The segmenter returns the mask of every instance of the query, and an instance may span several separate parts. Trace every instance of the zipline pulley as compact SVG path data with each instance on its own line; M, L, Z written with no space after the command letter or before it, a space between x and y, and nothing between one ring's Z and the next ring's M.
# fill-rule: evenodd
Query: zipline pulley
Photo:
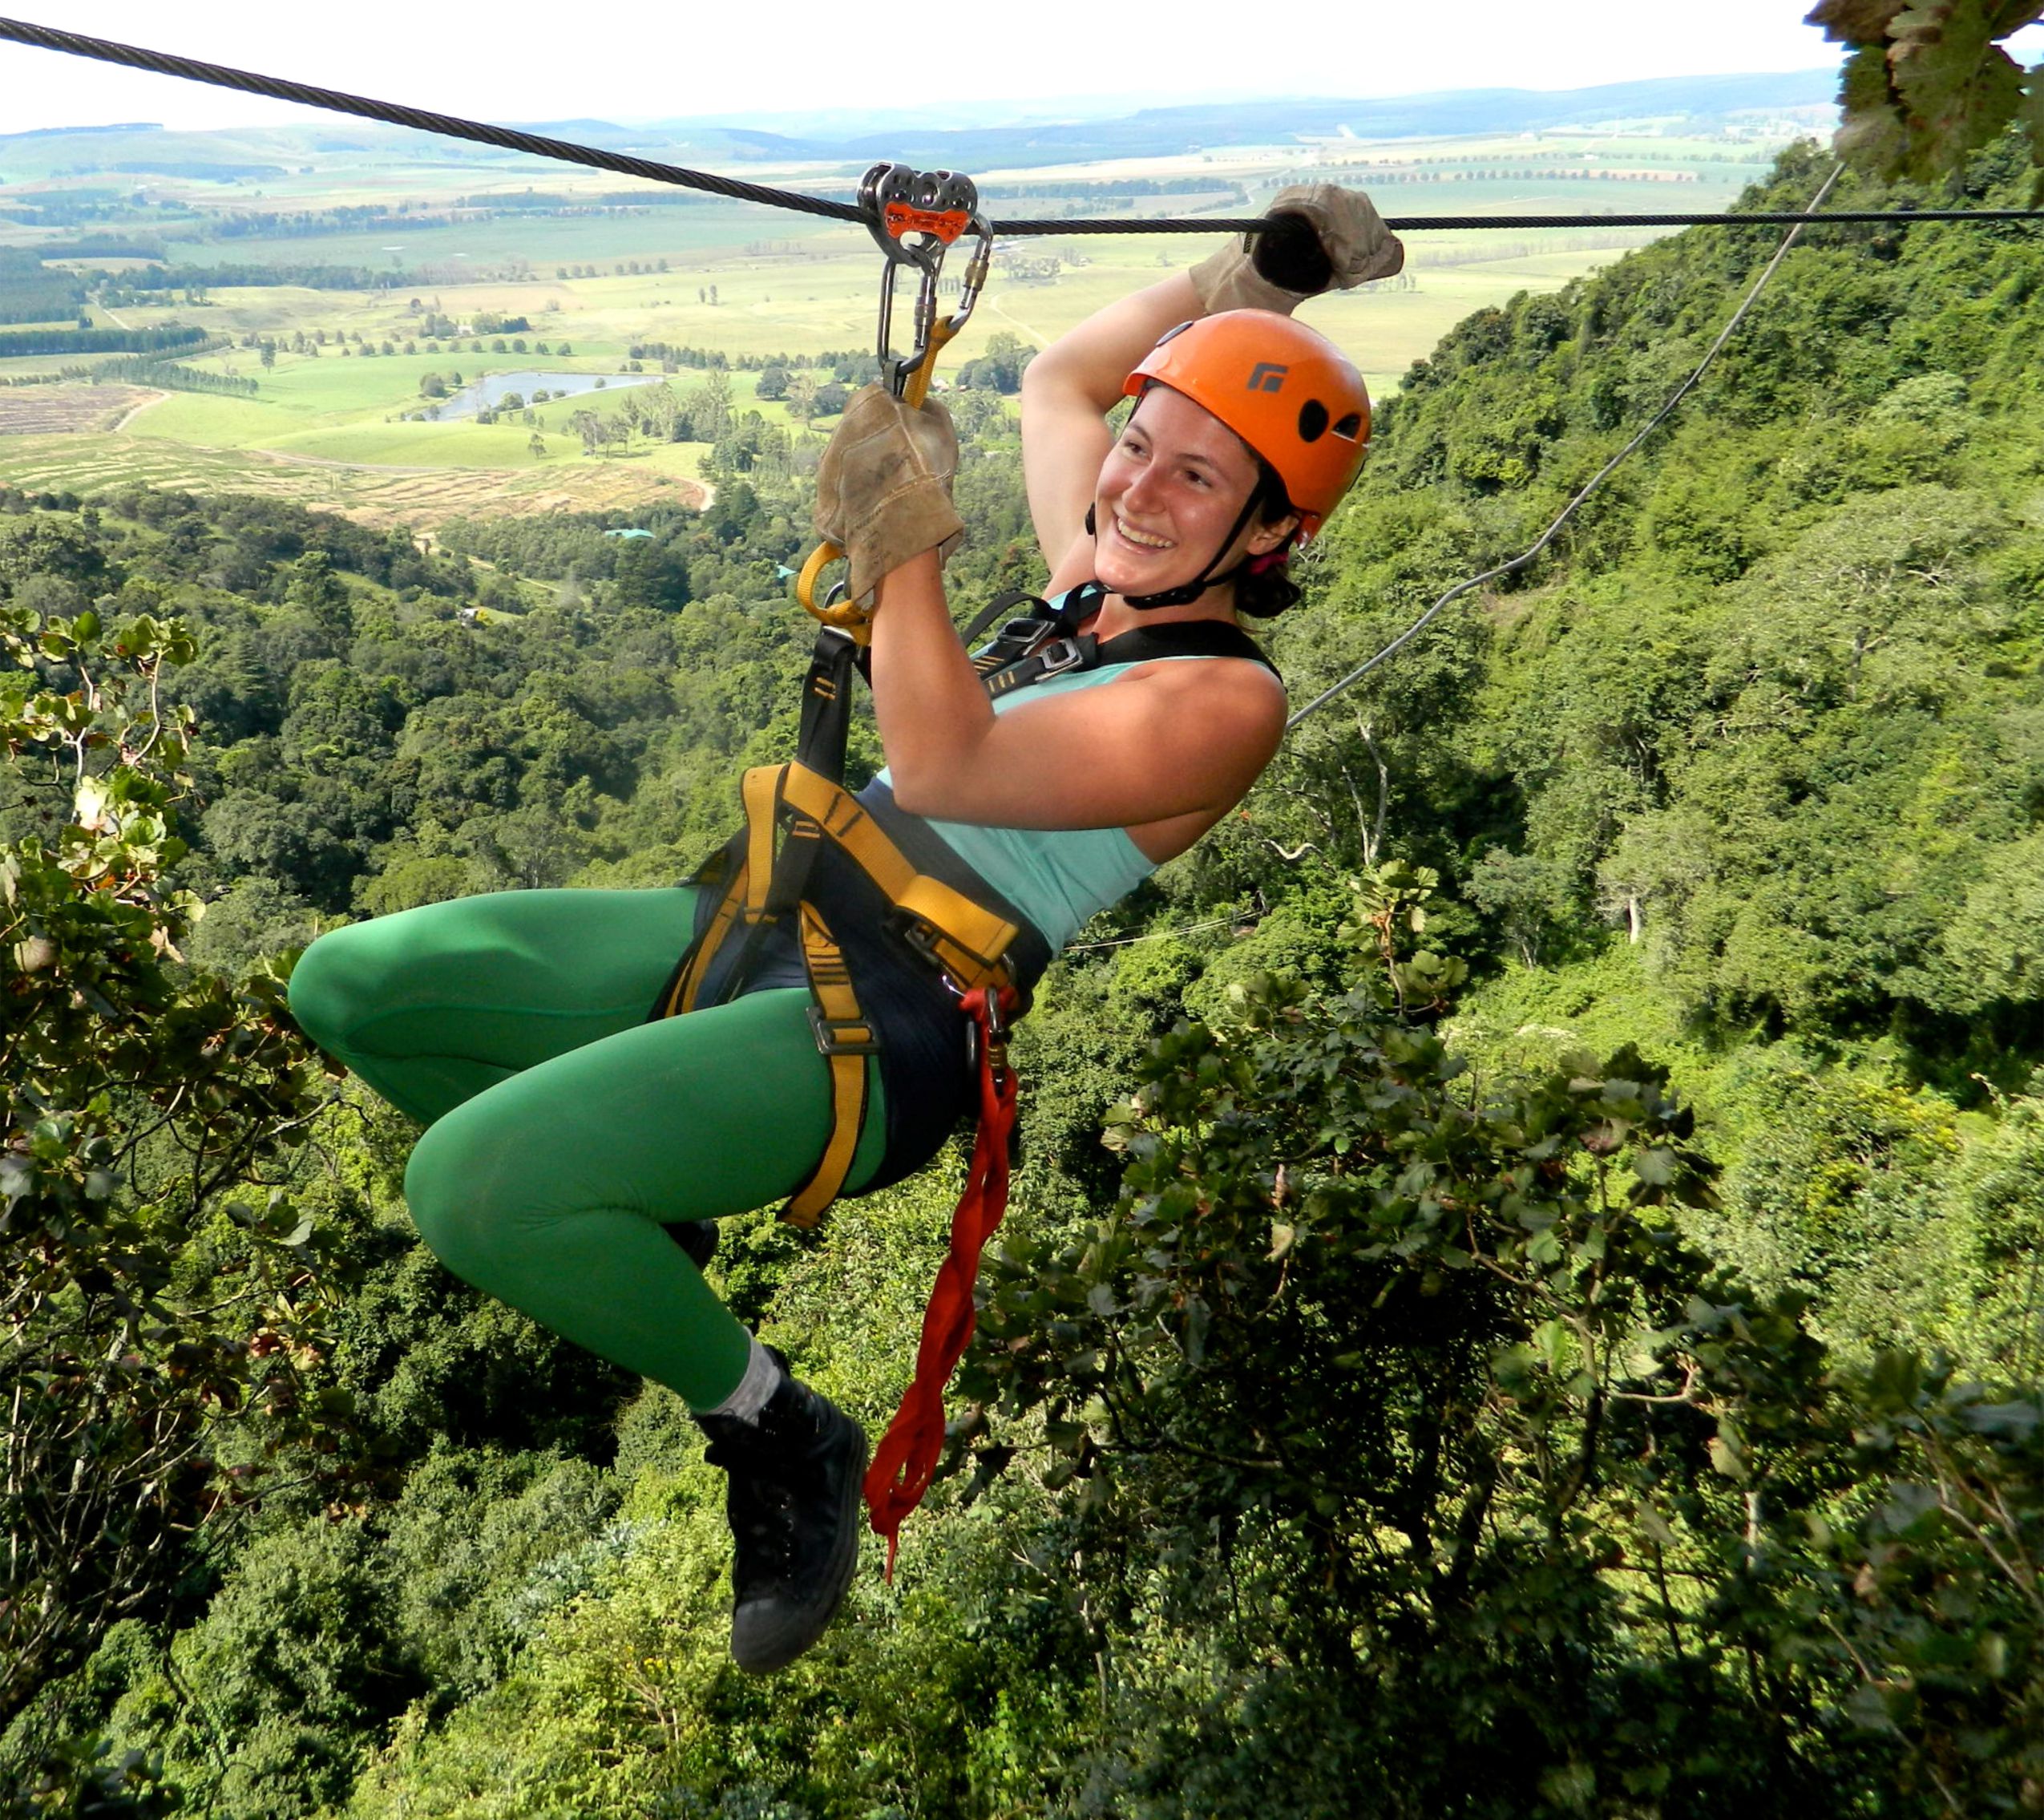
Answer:
M989 273L993 235L979 212L976 185L963 174L945 171L919 172L904 164L883 162L873 165L861 180L857 204L885 261L882 277L876 346L882 382L911 406L919 406L927 396L938 357L970 319ZM797 597L805 609L822 623L846 631L862 646L868 640L870 617L866 607L840 600L843 584L834 584L819 601L816 591L822 571L846 552L827 540L811 552L796 582ZM903 267L919 273L912 350L896 354L892 346L895 287ZM952 245L969 233L977 243L962 277L958 305L949 315L939 314L939 289L945 257Z
M887 261L882 279L876 348L883 383L909 404L919 404L927 392L935 357L968 320L987 273L992 235L977 216L977 188L968 176L947 171L919 172L906 164L883 163L869 168L861 183L858 200L872 236ZM980 249L967 268L957 312L940 322L938 316L939 289L943 262L949 249L967 231L977 235ZM899 270L908 266L921 276L915 309L914 347L907 355L896 356L891 348L894 293Z

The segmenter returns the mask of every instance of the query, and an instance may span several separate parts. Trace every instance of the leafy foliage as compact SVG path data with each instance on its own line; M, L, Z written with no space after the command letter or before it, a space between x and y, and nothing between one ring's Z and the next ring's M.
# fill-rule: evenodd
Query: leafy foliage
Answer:
M1109 1133L1128 1160L1121 1202L1093 1228L1008 1246L995 1264L965 1389L987 1408L965 1424L983 1484L1024 1461L1068 1513L1061 1575L1094 1613L1095 1648L1155 1662L1157 1632L1206 1640L1211 1659L1161 1691L1125 1671L1103 1752L1131 1812L1258 1812L1275 1733L1310 1725L1315 1761L1287 1764L1289 1812L1335 1814L1359 1785L1389 1814L1704 1812L1729 1798L1760 1812L1917 1812L2021 1799L2037 1784L2033 1706L2040 1693L2038 1408L2033 1393L2009 1402L1893 1353L1860 1374L1828 1369L1795 1294L1760 1297L1683 1242L1671 1214L1713 1203L1712 1170L1659 1072L1634 1054L1572 1057L1543 1078L1480 1083L1431 1032L1399 1015L1396 957L1336 1000L1268 977L1238 989L1225 1025L1183 1025L1153 1048Z
M9 1094L0 1159L10 1256L0 1401L5 1417L6 1558L0 1613L0 1719L14 1716L42 1680L75 1663L117 1618L155 1610L183 1569L181 1535L250 1493L267 1454L334 1446L338 1407L312 1381L339 1278L333 1245L271 1181L323 1098L323 1074L283 1012L281 973L266 970L236 990L215 979L180 980L175 963L196 907L165 876L183 852L170 819L191 722L163 702L164 674L193 652L187 629L137 612L58 618L15 605L0 609L10 679L0 682L0 725L27 791L64 805L0 852L0 943L8 958L5 1024L0 1033ZM314 1470L338 1486L337 1461Z
M1250 806L1250 853L1313 851L1349 866L1395 852L1437 870L1484 927L1495 951L1545 966L1587 958L1615 922L1692 1025L1725 1043L1755 1028L1832 1041L1895 1033L1925 1075L1956 1083L1979 1071L2013 1088L2033 1065L2026 1013L1992 982L2023 975L2026 914L1995 880L2012 879L2034 815L2035 675L2043 554L2031 514L2034 371L2003 363L1981 312L2021 340L2044 332L2036 305L2044 268L2028 240L1989 247L1928 229L1796 249L1748 332L1662 448L1642 451L1560 561L1460 620L1446 620L1299 734ZM1710 234L1650 249L1581 285L1464 324L1384 410L1382 455L1328 534L1311 605L1281 626L1281 654L1301 687L1331 678L1453 580L1522 547L1695 358L1750 257ZM1982 199L2008 196L2015 160L2006 144L1979 161L1968 182ZM1507 492L1472 451L1509 439L1522 478ZM1816 173L1792 157L1766 202L1787 204Z
M1569 541L1508 588L1444 619L1334 710L1310 722L1238 815L1088 932L1017 1033L1028 1086L1026 1157L960 1411L953 1470L908 1537L897 1586L862 1575L844 1619L790 1675L757 1683L723 1660L722 1539L685 1412L451 1280L414 1243L399 1202L405 1122L349 1090L184 1225L192 1169L162 1133L139 1143L103 1218L148 1220L179 1318L211 1308L244 1405L178 1431L220 1465L154 1532L153 1590L72 1632L6 1737L46 1811L97 1801L269 1816L2022 1812L2040 1787L2038 1735L2039 1224L2044 1153L2034 890L2044 550L2036 348L2044 266L2029 236L1928 227L1836 230L1787 259L1743 337L1665 440L1647 445ZM719 436L716 505L686 513L480 520L446 527L433 548L260 500L0 495L0 577L18 637L78 640L80 617L183 623L198 649L125 670L87 626L103 745L27 744L0 777L0 829L80 921L136 1072L107 1088L108 1142L146 1128L196 1063L152 1043L186 1003L214 1007L221 1107L261 1129L321 1086L277 1018L273 957L337 917L511 884L668 883L729 828L732 771L786 748L803 633L778 573L806 547L807 439L719 403L710 368L677 403ZM1343 673L1450 582L1522 547L1659 401L1723 321L1756 256L1745 236L1703 231L1463 325L1381 413L1377 455L1304 567L1307 599L1278 623L1295 690ZM841 1211L828 1231L793 1237L765 1217L732 1220L714 1269L721 1292L869 1422L885 1418L942 1249L946 1168ZM1012 424L996 390L954 393L974 544L952 565L961 605L1034 578ZM66 648L32 651L10 701L62 731L87 686ZM96 830L78 811L83 776L111 791L123 713L164 795L109 799ZM152 849L140 896L64 872L65 854L130 839ZM2012 135L1958 179L1961 194L2008 200L2028 180ZM106 1037L86 1006L39 1000L60 1066ZM265 1299L285 1298L307 1343L256 1357ZM1757 204L1807 198L1814 151L1787 158ZM82 1563L117 1568L123 1531Z
M2033 160L2044 173L2044 64L2025 75L2001 43L2044 14L2034 0L1820 0L1808 16L1831 39L1854 47L1845 67L1840 99L1846 120L1838 140L1840 150L1858 166L1883 176L1936 177L1952 172L2018 120L2030 140Z

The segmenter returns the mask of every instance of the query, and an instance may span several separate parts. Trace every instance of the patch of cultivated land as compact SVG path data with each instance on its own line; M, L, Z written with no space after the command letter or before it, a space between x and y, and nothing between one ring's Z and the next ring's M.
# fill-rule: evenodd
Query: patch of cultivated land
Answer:
M160 393L125 386L42 386L0 389L0 436L92 433L116 430L137 411L163 398Z
M431 527L453 516L495 512L526 514L627 508L658 500L699 506L708 495L701 483L628 458L577 461L517 471L483 467L415 468L336 463L268 451L209 450L129 435L36 435L0 441L0 483L30 491L69 491L87 495L134 485L184 488L204 492L245 492L288 499L379 526Z

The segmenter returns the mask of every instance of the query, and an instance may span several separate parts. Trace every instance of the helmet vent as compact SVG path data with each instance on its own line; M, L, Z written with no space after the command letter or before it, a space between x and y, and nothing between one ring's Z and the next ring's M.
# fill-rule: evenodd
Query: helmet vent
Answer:
M1360 413L1351 412L1333 426L1333 434L1344 440L1355 441L1361 432L1362 420Z
M1318 399L1311 399L1302 406L1299 413L1298 427L1300 440L1309 444L1316 441L1327 431L1331 416L1325 405Z

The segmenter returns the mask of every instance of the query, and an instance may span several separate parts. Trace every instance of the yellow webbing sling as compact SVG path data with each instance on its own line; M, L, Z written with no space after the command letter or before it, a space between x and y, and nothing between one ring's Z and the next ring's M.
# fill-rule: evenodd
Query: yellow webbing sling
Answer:
M957 992L1014 985L1008 957L1020 932L1019 927L943 881L921 872L850 792L832 779L799 762L748 770L741 784L746 820L741 858L733 863L729 848L698 876L698 882L721 893L710 920L671 983L661 1014L679 1015L697 1009L708 969L735 929L752 932L790 911L771 902L776 875L789 877L791 843L827 839L866 875L902 918L905 938L939 965ZM855 1155L869 1103L867 1062L879 1049L842 954L819 909L799 892L793 905L812 998L811 1022L831 1072L833 1114L830 1135L818 1166L782 1210L782 1218L798 1226L811 1227L841 1191ZM792 875L806 880L808 862L798 857Z

